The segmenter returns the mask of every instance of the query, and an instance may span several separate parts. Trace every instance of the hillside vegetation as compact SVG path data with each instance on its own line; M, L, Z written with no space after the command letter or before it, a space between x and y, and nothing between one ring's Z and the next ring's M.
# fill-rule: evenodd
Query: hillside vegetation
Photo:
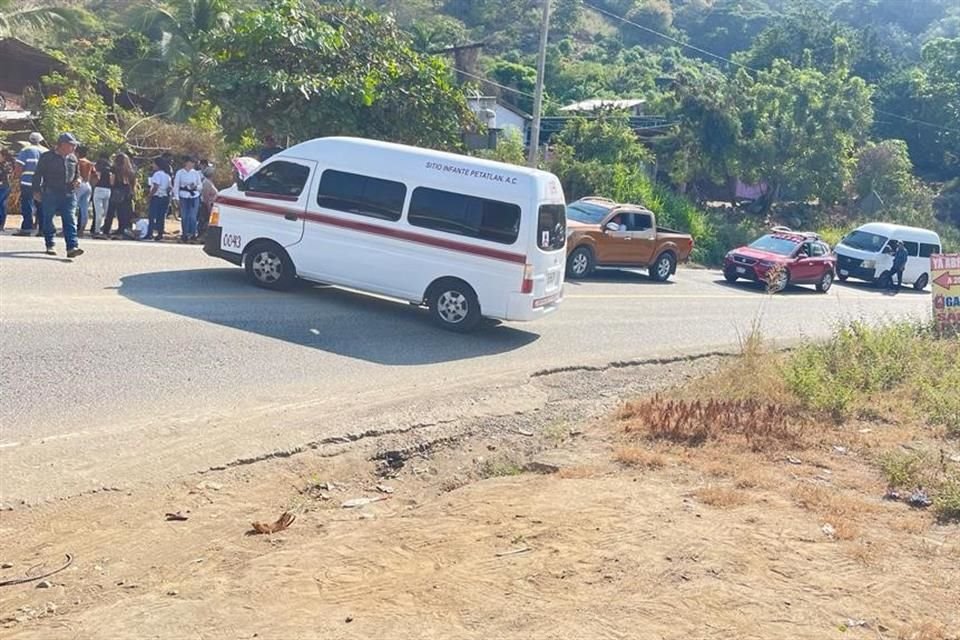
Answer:
M555 115L569 102L596 97L643 97L646 111L678 123L636 149L623 135L628 125L616 114L605 114L603 124L575 122L560 137L549 167L561 175L571 198L590 193L643 201L671 224L688 227L698 236L698 260L713 262L728 248L774 222L829 231L830 238L866 217L937 227L955 247L960 216L960 7L951 0L916 0L906 12L900 0L554 0L546 72L546 114ZM47 129L69 126L95 147L127 147L137 153L203 139L207 155L221 156L250 147L267 132L289 141L334 133L363 135L442 148L459 149L460 132L479 127L466 107L465 92L494 93L522 110L531 111L541 5L538 0L375 0L329 3L306 0L185 0L174 2L90 0L45 7L0 0L0 30L52 51L71 63L71 77L51 80L33 100ZM457 86L445 47L478 42L484 45L465 87ZM141 115L107 107L93 89L95 79L142 96ZM758 202L739 202L734 187L738 181L767 187ZM522 152L509 142L493 156L522 162ZM162 118L179 124L180 138L162 127ZM133 126L153 111L163 117ZM90 115L77 124L71 119L79 112ZM586 133L594 144L576 144Z

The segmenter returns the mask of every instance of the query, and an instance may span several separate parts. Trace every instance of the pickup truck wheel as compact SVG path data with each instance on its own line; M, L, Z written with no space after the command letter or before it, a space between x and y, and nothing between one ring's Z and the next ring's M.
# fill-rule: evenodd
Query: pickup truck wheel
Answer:
M649 274L652 280L659 282L664 282L668 280L670 276L674 271L676 263L676 259L673 254L669 252L665 252L659 256L649 270Z
M570 255L567 262L567 272L570 277L574 279L579 279L587 277L592 273L595 267L595 263L593 253L588 247L578 247Z
M262 241L256 243L245 252L243 258L246 275L256 285L260 287L275 290L286 290L291 288L296 280L295 267L287 252L278 244L268 241Z
M816 286L817 291L821 293L825 293L829 291L833 283L834 277L833 272L828 270L821 278L818 282Z

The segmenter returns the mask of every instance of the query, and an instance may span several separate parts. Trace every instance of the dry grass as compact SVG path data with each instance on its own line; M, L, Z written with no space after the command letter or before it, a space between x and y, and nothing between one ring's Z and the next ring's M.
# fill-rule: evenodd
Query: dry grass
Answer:
M668 459L664 454L639 447L633 446L623 446L614 451L614 460L619 463L628 466L649 469L659 469L666 466Z
M663 440L687 446L700 446L708 442L725 441L743 441L753 451L761 451L797 443L797 431L789 425L787 411L779 405L758 402L751 400L723 400L691 401L666 399L658 395L651 398L625 404L617 414L617 418L622 424L623 431L629 435L640 435L653 440Z
M919 624L911 626L901 630L897 636L898 640L951 640L951 637L947 635L946 627L941 624L933 622L924 622Z
M700 502L714 507L723 508L731 508L745 505L749 502L749 498L746 493L728 487L708 486L695 491L694 495Z
M833 517L851 517L862 514L876 513L880 507L857 496L850 495L835 488L803 483L793 488L791 495L802 508Z
M601 474L603 472L595 467L583 466L575 466L571 467L566 467L562 468L558 471L557 476L562 479L582 479L595 477Z

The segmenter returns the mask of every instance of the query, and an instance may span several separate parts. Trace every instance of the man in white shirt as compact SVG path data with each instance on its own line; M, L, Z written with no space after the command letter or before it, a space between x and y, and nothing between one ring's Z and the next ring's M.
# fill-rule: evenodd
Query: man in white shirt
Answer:
M171 180L163 159L157 158L153 163L154 171L150 178L150 197L148 213L149 219L149 224L147 232L147 238L152 236L155 241L161 241L163 236L166 216L169 206L171 191Z
M198 217L203 177L201 173L194 168L194 158L186 158L183 167L176 173L173 183L173 190L179 199L181 215L181 223L182 229L181 242L191 242L196 240L198 236Z

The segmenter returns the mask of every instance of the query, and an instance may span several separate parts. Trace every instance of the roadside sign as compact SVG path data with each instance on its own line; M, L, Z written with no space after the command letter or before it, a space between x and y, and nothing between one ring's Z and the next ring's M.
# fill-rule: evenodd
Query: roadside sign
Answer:
M931 276L935 324L940 331L955 332L960 332L960 254L936 254L931 257Z

